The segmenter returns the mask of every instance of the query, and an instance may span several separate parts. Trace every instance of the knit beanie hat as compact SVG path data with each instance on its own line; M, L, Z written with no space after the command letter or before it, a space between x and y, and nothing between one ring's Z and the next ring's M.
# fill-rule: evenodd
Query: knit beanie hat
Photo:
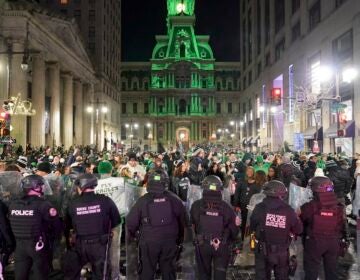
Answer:
M112 171L113 166L112 165L109 161L104 161L106 160L102 161L101 161L98 166L98 173L101 174L110 174Z

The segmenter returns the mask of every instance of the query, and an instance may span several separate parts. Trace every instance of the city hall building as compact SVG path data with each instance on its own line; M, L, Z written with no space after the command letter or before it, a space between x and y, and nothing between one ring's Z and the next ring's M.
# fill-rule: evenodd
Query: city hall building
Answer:
M215 141L239 147L240 142L245 136L241 135L241 129L244 124L240 123L239 114L241 110L240 95L240 62L216 62L212 49L209 43L209 36L196 35L194 26L195 22L194 6L196 1L168 0L167 34L156 36L156 42L150 62L122 62L121 69L121 86L122 90L121 107L121 140L126 149L137 146L148 149L156 150L157 144L162 144L165 148L174 147L181 142L185 149L194 144ZM257 139L247 139L243 141L256 145ZM249 122L256 122L255 116Z

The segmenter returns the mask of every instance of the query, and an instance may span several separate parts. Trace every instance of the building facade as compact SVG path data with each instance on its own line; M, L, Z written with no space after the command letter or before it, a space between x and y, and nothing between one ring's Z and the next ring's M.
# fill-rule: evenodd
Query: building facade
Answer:
M240 123L238 119L240 107L239 99L240 93L240 62L216 62L211 48L209 44L209 36L196 35L194 27L195 21L194 9L195 1L168 0L167 35L156 36L156 42L150 62L122 62L121 73L122 101L121 108L121 139L126 148L140 146L146 149L156 149L156 144L161 144L165 147L174 147L180 144L186 149L193 144L219 140L227 144L238 145L240 137Z
M246 124L253 137L259 137L261 145L265 149L279 150L286 141L293 150L308 150L328 152L344 152L350 156L355 152L360 150L360 112L355 110L360 105L360 76L355 77L354 69L360 71L360 6L357 0L254 0L250 1L242 0L240 7L241 45L241 84L243 95L241 117L244 120L249 118L250 108L254 108L259 117L260 129L255 129L253 124ZM281 90L282 97L281 104L273 104L271 92L273 88ZM325 82L325 76L331 77Z
M77 0L36 0L42 5L49 9L65 16L70 19L74 19L78 25L95 70L99 82L94 86L94 90L96 98L93 100L88 100L88 105L101 108L106 106L108 113L102 113L100 109L98 120L99 130L98 142L100 147L109 149L118 142L120 141L120 107L121 93L120 89L121 41L121 0L89 0L85 1Z
M16 144L24 146L29 142L35 147L64 145L66 149L75 144L93 144L94 126L91 115L85 114L86 101L94 98L94 87L98 81L91 63L80 37L77 25L63 18L50 15L43 9L26 1L4 1L0 7L0 102L7 105L9 100L14 100L8 110L14 113L11 117L10 136L16 139Z

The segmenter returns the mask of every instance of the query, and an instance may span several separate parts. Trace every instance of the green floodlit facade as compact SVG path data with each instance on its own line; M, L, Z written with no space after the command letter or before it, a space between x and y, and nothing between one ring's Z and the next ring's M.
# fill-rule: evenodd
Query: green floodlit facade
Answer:
M235 143L240 137L240 127L238 127L240 107L239 99L240 89L240 62L216 63L209 41L209 36L195 35L195 0L167 0L168 15L167 20L167 35L156 36L156 42L150 62L124 62L122 66L122 120L121 137L124 144L135 146L142 145L146 149L151 145L154 150L156 143L161 143L165 146L173 146L180 141L188 148L192 144L218 140ZM231 123L236 120L236 124Z

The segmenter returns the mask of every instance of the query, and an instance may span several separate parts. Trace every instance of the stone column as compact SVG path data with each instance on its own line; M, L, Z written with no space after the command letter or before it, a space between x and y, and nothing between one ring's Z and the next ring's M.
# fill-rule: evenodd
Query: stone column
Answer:
M360 149L360 109L359 111L360 105L360 77L357 77L354 81L354 99L353 106L355 125L354 151L359 153ZM354 36L353 48L358 51L354 51L354 65L360 65L360 36ZM357 15L353 20L353 34L359 34L360 30L360 15Z
M51 95L50 114L50 119L51 123L50 128L52 141L53 145L57 146L61 146L60 129L60 72L59 65L56 63L49 65L49 91Z
M32 79L32 101L33 107L36 111L36 114L32 117L31 126L31 142L35 147L44 146L45 144L45 78L45 63L40 54L33 57L33 64L32 71L33 69Z
M83 137L83 123L84 119L83 118L84 113L83 98L83 86L81 82L82 81L76 80L74 83L75 107L76 105L75 118L75 144L80 145L84 144Z
M64 144L66 149L73 145L73 90L73 78L71 74L67 73L63 75L64 79L64 89L63 110L63 134L62 132Z
M28 96L27 85L27 79L28 73L22 70L21 67L23 56L24 55L19 54L11 56L10 86L10 96L17 97L19 93L21 100L26 100ZM16 145L22 145L25 150L26 140L27 125L26 116L22 115L11 115L11 124L14 129L10 132L11 136L17 140ZM15 42L13 45L13 52L23 52L24 48L23 44L19 42Z
M94 113L84 113L84 108L91 105L89 104L91 103L85 104L83 101L83 113L85 116L83 115L83 121L84 119L83 128L83 143L86 145L94 144L95 143L94 132ZM84 100L88 101L89 102L93 100L93 93L94 93L92 84L85 84L84 87L83 91L84 95Z

